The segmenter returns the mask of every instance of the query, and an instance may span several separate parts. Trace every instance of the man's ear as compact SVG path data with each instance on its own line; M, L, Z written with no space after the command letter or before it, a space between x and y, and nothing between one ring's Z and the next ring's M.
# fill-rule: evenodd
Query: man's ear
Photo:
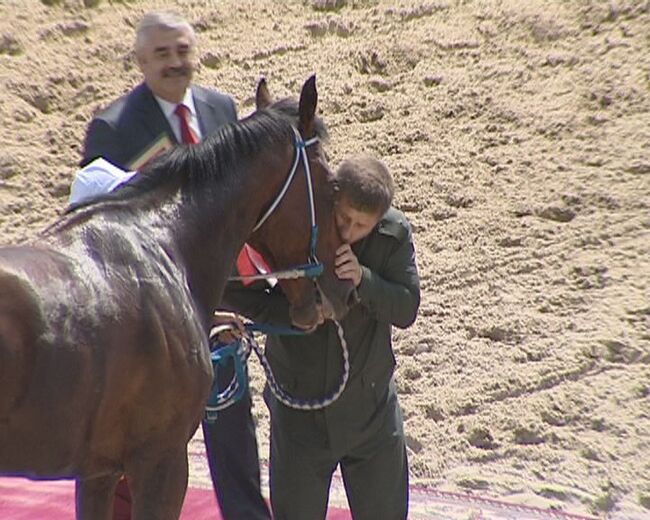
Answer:
M137 49L134 53L134 61L135 63L138 67L141 72L142 70L143 64L147 62L146 61L143 57L141 52L138 52Z
M341 189L339 183L337 179L333 177L330 181L332 186L332 190L334 197L334 203L337 204L341 196Z

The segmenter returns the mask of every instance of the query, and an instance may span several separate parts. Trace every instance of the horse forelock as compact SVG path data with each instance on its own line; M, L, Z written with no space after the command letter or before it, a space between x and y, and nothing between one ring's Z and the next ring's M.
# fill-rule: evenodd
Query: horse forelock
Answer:
M277 117L283 118L293 126L297 128L299 123L299 102L294 98L289 97L278 100L262 111L270 113ZM324 122L320 117L316 116L314 120L314 124L315 136L319 138L322 141L327 141L329 137L327 127ZM304 136L308 138L312 136Z

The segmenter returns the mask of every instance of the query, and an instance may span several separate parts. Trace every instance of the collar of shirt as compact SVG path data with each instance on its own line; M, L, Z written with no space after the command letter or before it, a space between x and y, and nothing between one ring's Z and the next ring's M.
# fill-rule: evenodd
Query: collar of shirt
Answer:
M178 118L174 112L176 108L177 104L165 100L157 96L155 97L161 108L173 131L178 142L182 142L181 136L180 123ZM202 137L202 134L200 130L199 123L191 88L187 88L186 92L181 103L188 107L190 114L190 119L189 124L191 128L201 141Z

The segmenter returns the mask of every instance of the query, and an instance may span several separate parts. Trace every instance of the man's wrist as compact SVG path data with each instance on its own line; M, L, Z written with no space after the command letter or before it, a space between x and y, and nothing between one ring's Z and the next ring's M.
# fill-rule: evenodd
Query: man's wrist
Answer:
M359 283L355 285L357 289L361 288L365 281L367 281L370 276L370 270L366 267L362 265L360 265L360 272Z
M355 288L359 286L362 280L363 274L363 270L361 265L359 263L357 273L353 281L355 286Z

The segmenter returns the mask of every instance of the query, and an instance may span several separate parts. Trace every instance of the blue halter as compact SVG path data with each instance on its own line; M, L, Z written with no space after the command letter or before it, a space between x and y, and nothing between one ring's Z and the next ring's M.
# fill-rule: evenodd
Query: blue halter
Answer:
M306 150L307 147L318 142L318 137L314 137L305 141L296 128L292 128L295 135L294 144L296 152L292 166L284 184L276 198L254 227L252 232L256 231L261 227L280 204L287 192L292 182L301 160L303 161L308 195L310 223L310 237L308 263L299 265L288 269L266 273L252 275L229 276L229 281L258 280L271 279L281 279L316 278L321 275L324 269L323 265L316 256L316 248L318 237L318 228L316 220L312 180L310 168Z
M215 373L215 379L206 408L206 421L211 422L216 420L218 411L228 407L241 398L248 385L248 379L244 367L250 355L251 349L255 350L264 368L271 390L279 400L288 406L300 409L321 409L337 399L345 388L349 374L349 355L341 326L336 321L343 355L343 377L337 389L330 395L322 399L314 400L302 400L294 398L285 393L276 382L264 353L253 337L253 332L276 335L302 335L306 332L288 327L279 327L268 324L247 324L245 337L228 344L223 344L218 341L218 331L210 336L211 359ZM279 279L316 278L322 274L324 267L315 254L318 235L318 228L316 221L311 173L306 148L319 141L317 137L305 141L294 127L296 152L292 166L284 185L271 205L253 228L253 233L260 228L282 201L294 177L301 159L303 161L308 191L309 210L311 226L308 263L285 270L241 276L231 276L228 280L260 280L272 278ZM218 366L225 366L231 358L234 365L234 376L225 390L220 391L216 375Z
M276 330L271 326L252 324L247 324L245 334L240 338L226 345L219 343L218 338L219 333L224 330L234 330L235 326L231 324L215 327L210 335L211 356L215 373L215 377L206 408L206 419L209 423L217 420L218 412L230 406L240 399L248 386L248 380L244 367L250 355L251 350L254 350L261 363L265 373L270 390L280 402L289 407L302 410L317 410L325 408L338 399L346 387L350 372L349 353L341 325L335 321L342 355L343 373L337 387L324 397L315 399L301 399L290 395L278 384L263 350L258 344L253 335L253 331L261 331L266 334L288 334L287 330L291 330L293 334L304 334L304 332L292 329L284 329ZM224 366L231 357L234 364L235 374L225 390L220 391L216 375L216 370L219 365Z

